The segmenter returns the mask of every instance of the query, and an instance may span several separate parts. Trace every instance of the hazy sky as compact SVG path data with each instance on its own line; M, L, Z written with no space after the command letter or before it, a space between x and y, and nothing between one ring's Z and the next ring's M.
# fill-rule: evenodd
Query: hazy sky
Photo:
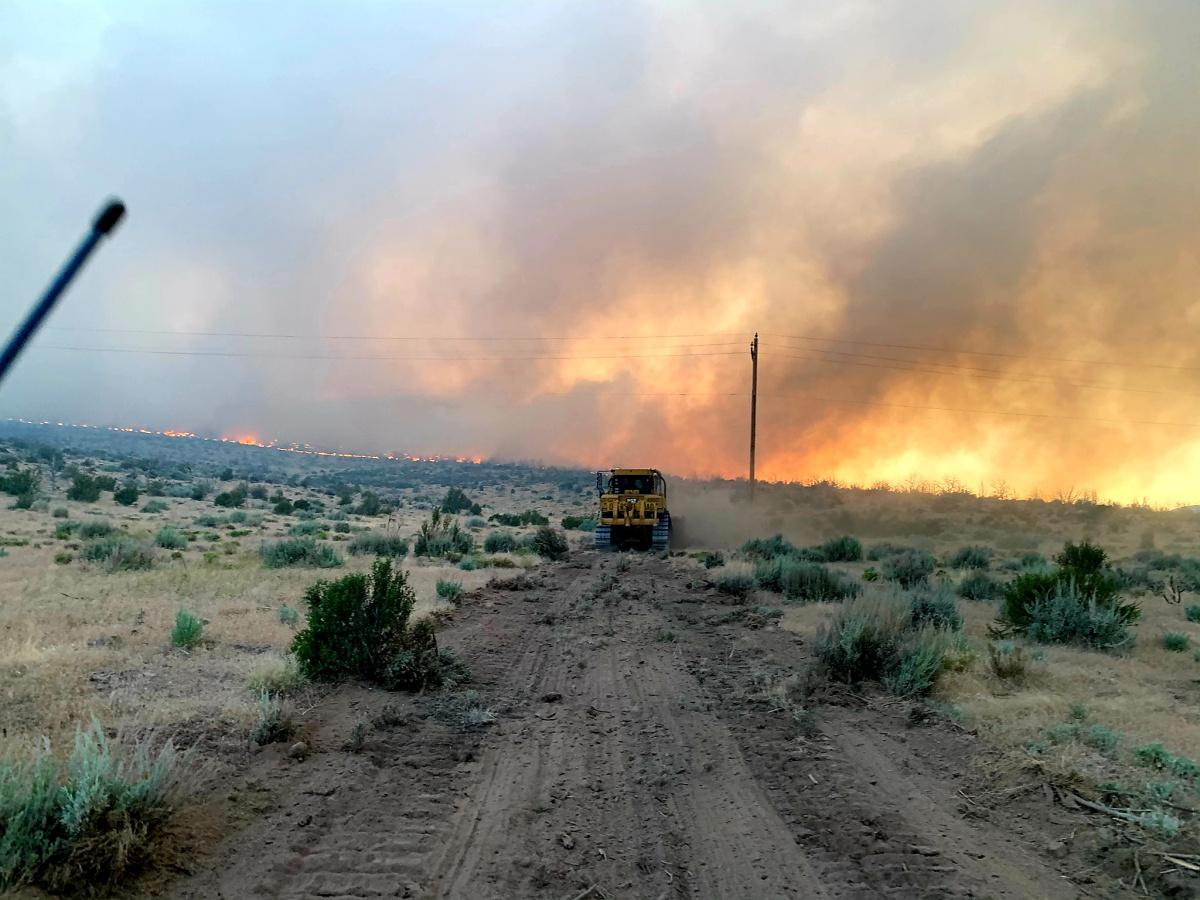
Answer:
M974 486L1002 478L1023 492L1085 486L1115 498L1200 501L1200 3L1164 2L473 3L9 2L0 5L0 307L6 329L36 297L106 195L120 195L131 211L0 391L0 414L302 441L354 450L463 453L737 476L746 470L750 333L761 332L759 473L769 478L832 476L859 482L954 475Z

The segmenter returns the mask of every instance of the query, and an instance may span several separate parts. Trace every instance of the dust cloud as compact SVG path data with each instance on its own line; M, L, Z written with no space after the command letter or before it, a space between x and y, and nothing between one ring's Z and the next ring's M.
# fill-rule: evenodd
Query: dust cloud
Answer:
M1200 315L1200 6L1181 3L942 3L689 4L619 3L492 7L311 5L287 18L238 4L130 4L66 18L54 4L12 4L0 17L0 135L11 163L0 176L13 216L0 227L0 265L13 275L3 309L12 317L33 296L98 198L114 190L130 203L130 219L0 397L4 414L238 434L352 450L501 456L589 466L650 465L684 475L736 477L746 473L750 336L761 333L759 476L773 480L827 477L863 484L949 476L988 492L1002 479L1021 494L1083 486L1121 500L1198 498L1200 353L1190 335Z

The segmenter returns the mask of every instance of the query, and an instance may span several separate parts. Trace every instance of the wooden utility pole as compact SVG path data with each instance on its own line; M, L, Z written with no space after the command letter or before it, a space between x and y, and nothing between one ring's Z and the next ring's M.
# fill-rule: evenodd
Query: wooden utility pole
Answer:
M750 500L753 501L755 492L755 483L756 417L757 393L758 350L759 340L756 332L750 347L752 363L752 384L750 418L750 448L749 471L749 492Z

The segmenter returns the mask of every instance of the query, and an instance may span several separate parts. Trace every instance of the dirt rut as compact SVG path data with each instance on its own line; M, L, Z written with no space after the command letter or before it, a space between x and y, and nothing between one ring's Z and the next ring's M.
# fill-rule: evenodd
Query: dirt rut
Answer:
M658 900L677 898L1076 897L1081 893L1012 828L965 813L957 788L972 750L968 740L936 727L896 733L871 710L822 709L816 725L802 726L790 710L771 705L763 686L787 675L802 654L794 637L774 629L751 630L730 623L662 559L585 553L520 590L489 589L466 604L442 639L469 659L483 703L498 714L491 726L465 726L462 711L438 697L399 697L352 687L338 692L304 717L313 755L296 761L280 746L258 754L225 796L229 820L243 822L192 875L174 884L173 897L367 898L396 897L496 900L504 898L569 898L595 885L593 896Z

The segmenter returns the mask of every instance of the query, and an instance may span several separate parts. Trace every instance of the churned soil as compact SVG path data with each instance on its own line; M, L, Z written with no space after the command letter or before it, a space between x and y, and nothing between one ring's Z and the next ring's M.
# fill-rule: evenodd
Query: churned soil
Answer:
M677 560L586 552L509 585L493 584L468 596L439 633L441 642L467 658L474 682L451 693L407 697L350 685L319 696L296 714L304 747L281 743L228 761L210 801L192 813L193 854L164 889L173 898L461 898L467 900L606 898L1056 898L1124 896L1121 862L1106 856L1084 811L1069 809L1037 775L1006 769L982 740L944 719L880 694L800 690L809 649L802 638L774 626L771 614L726 606Z

